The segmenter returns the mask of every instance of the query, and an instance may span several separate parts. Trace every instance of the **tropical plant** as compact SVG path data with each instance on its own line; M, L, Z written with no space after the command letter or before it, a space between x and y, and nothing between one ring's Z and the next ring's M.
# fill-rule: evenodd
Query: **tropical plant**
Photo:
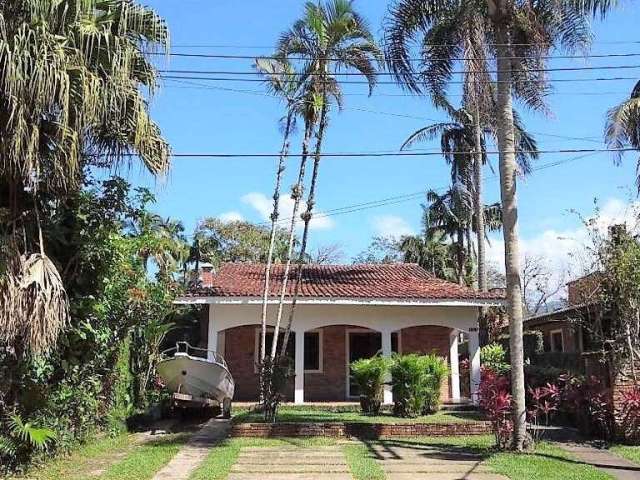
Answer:
M377 355L370 358L362 359L352 362L350 366L353 380L359 388L360 394L360 405L363 413L375 415L379 413L383 398L383 388L389 364L388 358Z
M604 136L608 147L616 151L614 159L618 165L621 161L626 148L640 149L640 81L634 87L629 98L608 111ZM636 180L636 184L640 193L640 158L638 158L638 164Z
M394 414L403 417L412 417L423 414L432 413L438 409L440 403L441 385L448 372L445 360L434 354L424 355L408 354L406 355L393 355L390 367L391 381L394 403Z
M136 154L154 175L166 171L169 161L169 148L158 127L149 117L147 97L138 87L145 87L152 93L156 85L156 72L144 53L167 45L168 32L164 21L148 8L126 0L76 2L8 0L0 5L0 82L4 86L0 107L1 127L0 208L8 211L8 222L2 225L2 236L7 238L9 248L3 261L5 274L0 282L0 337L4 342L12 341L19 354L24 349L37 353L50 349L69 319L68 298L55 262L46 255L41 213L47 201L62 200L81 186L86 166L112 166L131 159L131 154ZM15 325L26 325L21 331L15 332Z
M509 392L510 386L508 377L500 375L488 368L483 368L481 374L481 380L478 390L478 400L480 408L484 411L492 425L492 429L496 440L496 445L500 448L506 448L512 440L513 428L513 421L511 417L512 401L512 396Z
M510 366L506 359L507 355L503 346L497 342L483 346L481 349L481 364L490 370L500 375L503 375L509 372Z
M433 228L425 228L422 235L409 235L401 237L398 248L403 254L403 261L409 263L416 263L430 273L435 277L451 281L457 281L456 277L455 256L451 245L446 242L447 236L444 231ZM426 219L426 215L423 215L423 219Z
M449 372L446 360L438 355L432 353L423 356L424 380L423 386L425 399L422 409L422 414L429 414L434 413L440 408L441 400L441 390L442 384Z
M522 345L522 307L516 191L517 165L517 149L514 114L512 104L514 95L532 109L546 111L544 97L550 85L544 68L551 48L559 47L570 51L587 46L590 39L589 15L604 12L614 4L616 0L582 0L562 2L554 0L545 0L533 3L527 0L418 1L398 0L391 11L386 53L391 67L399 81L415 90L422 80L428 85L443 86L453 77L455 60L461 57L483 62L479 67L465 69L478 75L486 75L486 58L495 58L497 69L495 93L495 127L500 163L501 197L503 215L507 287L508 315L510 319L514 414L514 449L522 450L526 434L526 416ZM421 54L425 70L420 78L415 76L409 46L417 32L422 33ZM467 54L460 41L468 38L467 31L475 31L474 52ZM475 84L489 84L489 78L481 77Z
M280 56L301 58L297 62L301 63L303 76L308 84L315 105L319 105L318 122L313 168L309 190L306 200L306 209L302 216L304 226L298 260L298 266L289 317L281 350L282 355L287 344L295 314L296 303L303 272L303 266L315 201L317 182L325 132L327 126L330 109L330 101L341 99L340 88L335 77L336 73L346 70L355 70L366 78L371 92L376 82L376 62L382 62L382 55L365 21L348 0L330 0L326 4L309 2L305 3L305 12L303 17L295 22L292 28L281 36L277 49ZM279 327L276 319L276 333ZM276 343L277 335L273 335Z
M41 428L36 426L30 422L25 422L20 415L14 413L7 416L0 424L3 428L4 432L0 435L0 458L4 457L9 463L14 463L21 460L32 451L40 451L44 450L57 439L55 432L47 428Z

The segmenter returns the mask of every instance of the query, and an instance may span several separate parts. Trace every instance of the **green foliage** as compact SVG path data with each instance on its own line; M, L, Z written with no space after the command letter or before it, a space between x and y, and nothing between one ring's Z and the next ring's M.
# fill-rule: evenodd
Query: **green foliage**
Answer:
M510 365L508 361L506 351L502 345L497 343L492 343L481 348L481 364L485 367L500 375L507 373L510 369Z
M440 402L440 388L443 380L446 376L448 371L446 361L434 354L421 356L416 354L394 355L390 369L394 401L394 414L404 417L408 416L413 417L422 414L436 412Z
M388 370L389 362L387 358L378 355L371 358L357 360L352 362L350 366L354 381L360 389L360 400L362 411L366 414L378 414L382 401L385 376Z
M0 434L0 458L3 466L14 466L25 459L34 451L43 451L51 444L55 442L56 438L55 432L50 429L35 426L32 422L25 422L19 414L12 413L3 420L0 420L0 425L3 433Z
M531 363L536 356L542 352L544 347L543 342L543 336L541 331L528 330L528 331L523 332L523 344L524 358L526 363ZM510 354L509 335L501 335L498 339L498 341L505 351L508 358Z

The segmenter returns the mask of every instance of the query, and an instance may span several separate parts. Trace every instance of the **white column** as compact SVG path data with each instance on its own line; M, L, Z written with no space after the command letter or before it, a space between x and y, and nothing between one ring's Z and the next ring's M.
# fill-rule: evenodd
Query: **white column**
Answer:
M391 330L384 330L381 332L382 354L385 357L391 357L392 351L391 334ZM388 373L385 378L385 382L383 396L383 404L392 404L393 402L392 388L390 384L391 378Z
M208 305L209 311L208 334L208 340L207 349L209 350L208 355L208 361L214 361L213 352L217 352L218 348L218 330L216 327L216 323L214 320L214 309L212 304Z
M460 386L459 363L458 343L459 337L459 331L454 329L453 329L450 335L450 350L449 354L450 360L451 388L451 399L456 401L460 399Z
M304 404L304 331L294 331L295 337L295 374L294 397L294 404Z
M471 398L474 403L478 402L477 392L480 383L481 371L479 336L478 328L474 327L469 330L469 349L470 371L470 382Z

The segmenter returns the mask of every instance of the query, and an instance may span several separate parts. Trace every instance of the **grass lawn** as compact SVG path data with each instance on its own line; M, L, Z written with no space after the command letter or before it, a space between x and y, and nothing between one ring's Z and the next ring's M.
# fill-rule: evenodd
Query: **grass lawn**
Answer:
M129 450L133 448L135 436L126 434L115 437L105 437L94 439L86 444L81 446L66 456L62 456L35 468L28 472L26 478L37 480L58 480L62 479L75 480L82 480L88 477L91 473L106 467L110 464L125 456Z
M211 450L211 453L207 456L205 460L190 476L188 480L222 480L226 478L231 468L236 461L242 447L273 447L288 446L306 448L310 448L316 446L329 446L337 444L335 439L320 437L312 437L308 438L278 438L270 439L248 438L234 438L225 440Z
M434 414L415 418L406 418L396 417L387 412L383 412L376 416L363 415L359 411L352 409L340 409L332 410L321 407L306 407L284 406L279 409L278 422L291 422L295 423L314 422L338 422L399 424L404 423L467 423L482 420L481 414L474 412L438 412ZM234 423L263 423L264 419L261 413L248 410L237 410L233 418Z
M466 450L484 455L488 466L493 469L495 473L502 474L514 480L612 480L612 477L589 465L585 465L574 459L569 454L550 443L544 442L539 443L534 453L520 454L494 451L494 441L492 436L475 436L473 437L412 438L393 440L382 440L388 445L409 446L413 444L418 445L437 445Z
M631 461L640 465L640 446L615 445L609 449L614 453Z

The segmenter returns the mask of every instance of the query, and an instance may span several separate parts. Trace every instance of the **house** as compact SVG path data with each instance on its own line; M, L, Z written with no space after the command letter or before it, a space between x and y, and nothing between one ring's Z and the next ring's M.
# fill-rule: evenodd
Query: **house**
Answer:
M361 265L304 265L289 349L295 365L295 377L287 394L297 404L314 401L342 401L358 399L358 388L350 381L349 365L352 361L380 353L389 357L394 352L437 353L448 360L451 376L443 387L443 398L453 400L460 400L460 383L458 345L462 333L468 339L472 393L480 382L480 358L478 332L478 312L480 307L500 305L504 302L499 294L478 292L434 277L416 264L365 264ZM202 274L201 284L176 301L183 304L199 304L204 306L208 348L224 355L236 383L236 401L255 401L258 397L257 363L265 266L261 264L226 263L215 273L207 271ZM268 305L268 323L273 326L284 273L284 265L274 265L272 269ZM297 270L292 266L287 287L283 325L287 321ZM385 387L384 403L392 403L391 387Z
M583 326L587 319L594 315L596 308L599 276L596 272L567 283L568 301L566 307L553 311L533 316L525 320L524 325L525 330L536 330L542 332L544 352L549 353L581 354L590 350L592 342L588 333Z

